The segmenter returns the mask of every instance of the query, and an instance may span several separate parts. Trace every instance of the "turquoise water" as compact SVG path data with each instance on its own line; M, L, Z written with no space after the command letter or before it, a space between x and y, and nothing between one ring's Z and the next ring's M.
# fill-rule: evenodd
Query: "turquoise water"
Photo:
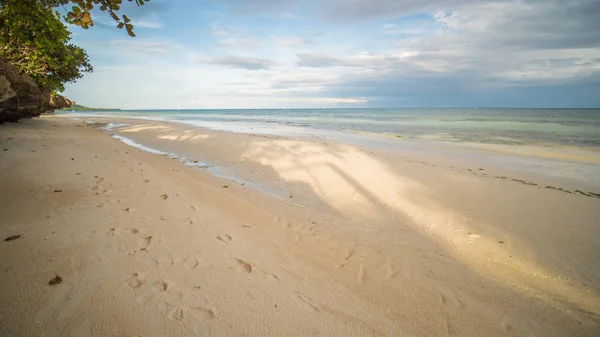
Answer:
M260 130L292 128L376 133L418 139L431 139L447 141L523 145L572 146L591 148L600 147L600 109L278 109L265 110L140 110L65 112L70 115L132 117L173 121L227 130L243 127L247 130Z

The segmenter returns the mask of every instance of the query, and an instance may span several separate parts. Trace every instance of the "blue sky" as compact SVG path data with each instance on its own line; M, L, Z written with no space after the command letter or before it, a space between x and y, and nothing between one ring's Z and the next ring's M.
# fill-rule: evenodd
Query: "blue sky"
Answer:
M96 25L87 31L72 26L73 42L87 50L95 70L75 83L67 85L64 94L80 104L93 107L133 109L237 108L396 107L600 107L600 2L596 0L558 1L554 0L488 1L444 0L181 0L163 1L154 0L139 8L128 2L121 9L132 19L137 37L132 39L103 13L93 13Z

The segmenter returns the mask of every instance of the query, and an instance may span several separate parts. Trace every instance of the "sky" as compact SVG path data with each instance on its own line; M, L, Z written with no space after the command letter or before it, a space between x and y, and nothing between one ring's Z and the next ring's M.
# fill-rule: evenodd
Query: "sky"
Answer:
M407 107L519 107L600 108L600 0L500 0L494 1L460 0L152 0L141 7L126 2L120 10L132 19L137 37L131 38L104 13L92 12L95 26L88 30L71 26L73 42L87 51L95 70L76 82L67 85L64 95L83 105L100 108L143 109L378 108Z

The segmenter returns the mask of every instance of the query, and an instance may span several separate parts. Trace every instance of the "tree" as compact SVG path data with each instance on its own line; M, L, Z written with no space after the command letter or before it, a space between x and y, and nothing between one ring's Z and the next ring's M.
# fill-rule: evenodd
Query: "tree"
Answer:
M63 91L65 83L74 81L82 77L84 72L89 72L93 70L86 53L83 49L70 43L70 33L55 8L69 4L73 4L71 11L67 13L64 18L66 22L88 29L93 23L90 11L96 7L100 10L108 13L117 23L117 29L125 28L128 34L133 37L133 27L127 15L122 15L122 19L117 15L123 0L0 0L0 57L10 64L16 66L19 71L33 77L42 87L57 91ZM149 0L135 0L138 6L142 5Z

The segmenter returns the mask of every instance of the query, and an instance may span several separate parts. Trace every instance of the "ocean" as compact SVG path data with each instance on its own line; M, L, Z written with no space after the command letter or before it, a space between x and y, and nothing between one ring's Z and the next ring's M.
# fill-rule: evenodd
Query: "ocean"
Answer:
M76 116L103 116L135 118L170 121L195 125L221 130L237 132L275 134L300 134L318 131L336 131L366 134L376 134L407 139L419 139L449 142L466 142L490 144L556 146L582 147L594 151L600 151L600 109L437 109L404 108L402 109L259 109L237 110L127 110L105 111L68 111L60 113Z

